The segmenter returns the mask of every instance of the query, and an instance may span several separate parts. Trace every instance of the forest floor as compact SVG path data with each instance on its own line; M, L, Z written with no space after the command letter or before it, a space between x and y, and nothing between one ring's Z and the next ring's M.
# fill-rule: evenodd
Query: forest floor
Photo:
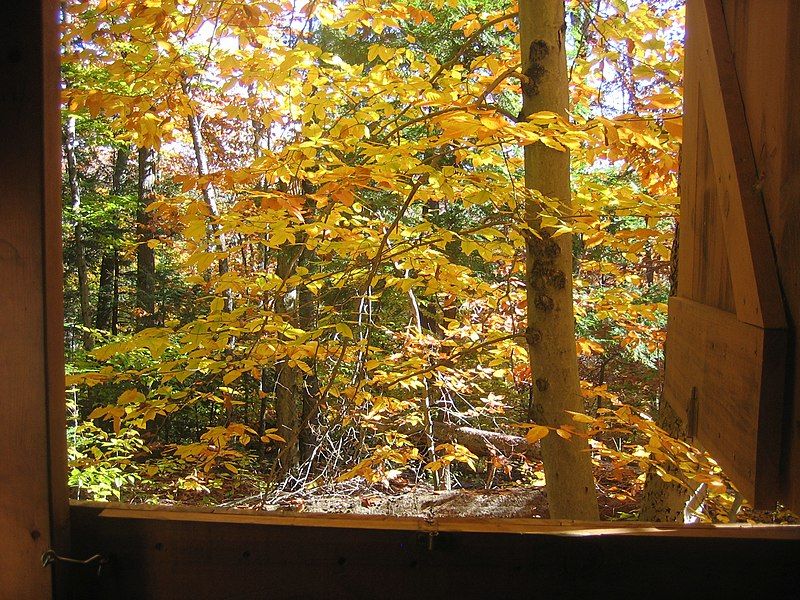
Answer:
M450 490L435 490L430 483L409 480L403 475L392 479L372 484L360 478L315 487L303 486L291 490L243 495L240 489L238 499L215 502L218 507L271 511L337 514L357 514L431 518L436 517L510 518L548 518L547 496L542 481L531 484L505 480L487 488L480 480L466 481ZM598 478L600 509L602 520L636 519L642 485L633 469L630 473L610 472ZM179 503L192 503L191 498L181 497Z
M431 518L446 517L497 518L548 518L547 496L542 482L531 484L512 481L504 481L487 488L479 480L465 481L455 490L436 490L428 483L409 480L403 475L376 483L369 483L360 478L313 487L301 485L293 489L263 493L254 488L240 488L231 496L231 490L217 490L209 496L185 491L164 504L198 505L279 512L329 514L352 514ZM633 469L600 468L596 472L601 520L636 520L640 504L643 478ZM773 511L756 511L745 505L738 514L737 520L743 522L799 524L800 518L780 508ZM719 505L709 506L708 513L722 514Z

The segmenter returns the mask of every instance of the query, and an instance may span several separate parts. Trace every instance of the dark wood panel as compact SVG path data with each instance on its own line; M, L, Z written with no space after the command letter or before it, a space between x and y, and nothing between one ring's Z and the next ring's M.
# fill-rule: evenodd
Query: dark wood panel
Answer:
M694 46L689 49L698 55L702 104L708 131L708 150L713 158L717 197L725 239L737 315L740 321L766 328L786 328L786 314L780 289L778 273L751 140L733 50L731 46L721 0L705 0L689 3L687 17Z
M18 2L7 4L1 24L0 53L4 82L0 95L0 222L0 421L3 427L0 448L0 598L17 599L51 597L51 570L41 568L40 556L64 530L67 517L62 341L60 225L60 171L57 3L49 0L41 2ZM51 501L53 488L58 488L58 506Z
M720 208L720 191L717 186L713 160L710 149L704 109L701 101L698 107L699 112L697 162L698 183L693 201L697 215L694 227L688 229L687 234L696 238L695 244L696 252L694 259L696 263L691 289L687 297L732 313L736 312L722 216Z
M669 356L666 367L665 398L689 426L690 431L715 458L749 501L760 507L774 507L779 495L779 460L786 335L784 330L766 330L739 321L734 314L680 297L672 297L669 304ZM697 425L692 433L693 422Z
M719 422L700 418L696 433L699 443L710 450L751 500L759 495L758 503L780 499L800 511L800 391L797 381L800 365L797 349L797 325L800 319L800 129L798 97L800 93L800 38L797 34L800 4L792 0L690 0L687 4L686 90L685 107L686 131L682 168L678 295L722 311L735 312L740 322L765 328L761 336L721 315L713 317L727 324L712 335L735 335L739 331L759 347L746 351L740 344L735 361L721 365L721 358L708 355L712 347L696 348L697 322L684 323L680 332L670 317L666 388L685 415L695 381L704 377L686 355L700 360L708 378L726 385L713 384L714 394L701 398L706 415L714 414ZM754 368L745 371L747 379L735 367L748 356L754 360L768 360L759 369L770 378L753 377ZM771 342L779 340L778 329L787 330L784 355ZM769 485L770 492L755 490L761 485ZM742 435L758 435L747 442ZM777 471L781 490L774 484Z
M800 20L800 3L792 0L726 0L725 14L747 115L762 192L769 217L771 234L777 257L782 288L793 334L790 339L784 435L783 497L795 511L800 512L800 362L800 354L797 350L797 333L800 322L800 167L800 36L797 31Z
M498 533L580 536L611 536L712 537L735 539L800 539L800 525L781 525L740 523L726 524L697 523L689 525L669 523L556 520L536 518L424 517L378 515L266 511L194 506L135 505L79 501L72 501L71 506L76 509L86 508L99 509L101 518L174 522L249 524L257 526L271 525L349 529L366 529L421 532Z
M87 556L99 551L110 555L112 562L98 578L92 569L76 570L72 597L82 600L96 598L168 600L207 598L234 599L420 599L553 598L558 597L619 598L621 588L634 598L661 589L691 597L793 598L800 583L800 541L705 538L662 538L651 536L570 536L443 532L433 537L421 532L220 523L101 518L97 508L72 507L74 554Z

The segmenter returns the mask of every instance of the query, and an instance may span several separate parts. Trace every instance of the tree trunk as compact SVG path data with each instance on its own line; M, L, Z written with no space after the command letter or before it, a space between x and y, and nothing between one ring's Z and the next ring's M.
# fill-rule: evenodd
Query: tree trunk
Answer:
M78 281L79 301L82 330L81 336L84 349L91 350L93 343L93 339L90 330L92 323L90 304L89 299L88 272L83 235L83 228L81 210L81 194L78 179L76 152L77 139L76 134L76 118L72 116L67 119L65 130L65 152L67 164L67 172L72 208L75 217L74 228L74 241Z
M137 247L136 256L137 261L136 284L136 315L137 329L142 329L153 326L156 322L155 295L155 259L154 250L147 244L153 237L151 220L146 208L155 198L156 164L156 155L154 150L150 148L138 148L138 196L136 234Z
M306 462L312 459L315 450L319 443L316 433L319 423L319 406L318 399L320 392L316 361L310 359L311 372L302 374L302 387L301 392L302 414L299 439L300 449L300 461ZM299 327L306 331L311 331L316 327L317 297L305 286L301 284L298 288L298 315ZM301 264L310 262L304 257L309 252L306 250L301 258Z
M114 317L117 310L118 295L114 292L118 287L117 277L118 271L118 249L114 247L105 249L101 260L95 325L97 329L104 330L113 329L112 333L116 334L116 321ZM117 197L122 195L123 191L124 176L129 159L130 149L126 146L117 150L112 177L111 195Z
M114 296L114 282L116 254L113 250L108 250L103 252L101 260L99 276L97 304L95 319L95 327L99 330L109 331L112 320Z
M285 475L300 462L300 446L299 444L301 417L299 405L302 387L302 375L299 369L288 364L288 358L284 358L276 364L275 405L277 433L285 440L286 445L279 454L278 474ZM299 258L296 253L304 251L301 245L285 245L279 252L276 268L277 275L285 281L294 274ZM298 304L297 289L287 287L276 300L276 313L282 313L288 322L296 325Z
M577 426L566 411L584 411L580 390L575 340L572 286L572 237L569 233L555 237L541 226L539 203L529 199L526 208L526 221L531 232L527 237L527 257L526 266L528 321L527 337L534 390L532 412L537 423L555 428L566 423ZM564 0L521 0L519 4L520 32L524 78L523 85L523 117L539 111L551 111L567 117L568 89L565 42ZM597 520L599 516L589 446L581 435L565 439L551 432L541 443L551 518ZM537 143L525 147L525 185L547 197L559 200L568 214L571 204L569 155Z
M666 482L656 473L654 468L648 471L642 496L639 520L653 522L683 522L684 508L690 496L690 490L677 481ZM684 439L686 435L684 425L674 410L664 399L662 394L655 423L669 435L678 439ZM670 296L677 294L678 250L679 231L676 225L670 260ZM664 465L665 472L678 480L683 479L680 469L674 465Z
M197 173L201 178L209 175L208 160L203 141L200 116L193 112L188 117L188 123L193 145ZM211 227L215 251L221 255L218 261L219 274L223 275L228 272L227 243L225 237L220 231L219 223L214 222ZM220 215L216 191L212 183L207 183L202 186L202 194L211 215L215 220ZM231 291L227 290L225 294L225 310L229 311L233 310L233 299ZM184 80L183 89L188 97L190 93L189 84Z

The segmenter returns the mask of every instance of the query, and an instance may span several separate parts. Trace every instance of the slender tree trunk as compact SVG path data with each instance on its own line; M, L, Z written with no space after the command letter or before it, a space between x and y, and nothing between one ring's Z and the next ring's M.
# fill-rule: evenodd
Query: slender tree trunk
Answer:
M446 403L446 397L443 389L426 380L426 391L431 421L429 429L430 436L435 448L434 422L438 419L449 425L451 421L451 416ZM409 294L412 295L412 305L416 304L418 315L418 325L421 332L426 332L440 340L444 337L441 322L441 316L435 303L422 301L418 305L413 297L413 290L409 290ZM441 471L441 476L438 480L434 479L436 489L443 489L448 491L452 490L452 470L450 464L445 464ZM427 220L434 215L441 215L442 207L438 199L430 199L423 208L423 216ZM441 442L454 443L454 439L437 440ZM439 350L450 352L444 348Z
M423 423L423 441L428 460L433 461L436 459L436 443L434 435L433 424L434 420L433 413L436 397L428 378L424 379L425 391L420 397L420 407ZM423 320L419 303L415 294L411 288L407 293L409 297L412 313L415 322L418 335L422 336L424 332L423 325ZM444 474L435 469L433 472L433 479L434 489L439 490L444 489Z
M81 336L84 349L89 350L93 345L93 338L89 329L92 325L91 311L89 297L88 272L83 235L83 227L81 211L81 193L78 178L76 151L77 142L76 129L76 118L72 116L67 119L65 130L65 152L67 163L67 172L72 208L75 217L74 228L74 241L78 282L80 312L83 329Z
M114 297L114 280L116 268L116 252L112 249L103 252L101 259L98 288L97 306L95 316L95 326L98 330L109 331L112 321Z
M684 508L690 496L690 490L679 482L683 477L679 469L673 465L664 465L667 474L672 476L676 480L665 482L652 468L648 471L642 496L639 519L643 521L656 522L683 522ZM659 403L658 412L656 416L656 424L672 437L682 439L686 438L686 433L683 423L674 410L664 399L662 389L662 396ZM676 227L671 253L670 276L670 296L677 294L678 250L678 227Z
M136 284L136 313L137 328L141 329L152 326L156 323L155 294L155 259L154 250L147 244L153 237L151 220L146 208L155 198L156 164L156 154L154 150L149 148L138 148L138 196L136 234L137 248L136 255L137 261Z
M102 330L116 329L114 315L117 310L116 303L118 298L115 291L118 287L117 277L118 271L118 252L117 247L105 249L102 256L100 269L97 304L95 319L96 328ZM111 196L120 196L123 192L124 176L129 159L130 149L126 146L117 150L112 177Z
M529 200L526 207L526 222L532 233L527 236L527 291L528 323L527 336L534 389L533 416L539 424L554 427L567 423L577 426L566 411L584 411L580 390L575 340L572 283L572 236L568 234L553 237L550 231L541 227L539 204L534 200ZM523 83L523 117L545 109L567 117L568 87L566 62L564 0L519 0L521 50L525 79ZM587 442L581 435L565 439L551 432L541 443L551 518L594 520L599 518L591 458ZM525 185L547 197L560 200L568 214L571 203L569 155L538 143L525 147Z
M188 123L193 145L197 173L201 178L209 175L208 161L203 140L200 117L194 112L188 116ZM228 271L227 242L225 237L220 231L219 223L214 222L211 227L211 233L214 239L213 243L216 251L220 256L218 263L219 274L224 276ZM212 183L206 183L202 188L202 195L212 217L216 220L220 214L216 191ZM225 294L225 309L230 312L233 308L233 297L229 289ZM188 96L190 92L189 84L184 80L183 89Z
M318 397L320 393L316 361L310 359L311 372L302 374L301 402L302 406L299 441L300 461L305 462L310 461L319 442L315 433L318 425L319 415L319 408ZM298 315L299 327L306 331L312 331L316 326L317 298L305 285L299 285L298 290ZM301 259L301 264L309 261ZM305 251L304 256L309 252Z
M277 433L286 441L287 447L282 450L279 458L278 473L284 476L299 463L300 456L299 443L300 410L298 405L301 391L301 374L297 368L289 365L287 357L276 363L275 404ZM276 271L279 277L285 281L295 272L298 259L295 253L303 251L291 245L280 250ZM287 289L276 302L276 312L285 314L289 323L296 323L297 300L297 288Z
M289 365L286 359L276 364L276 382L275 403L278 432L286 441L287 445L279 456L278 473L285 475L302 460L310 458L318 443L314 428L319 410L318 402L319 386L315 364L311 363L311 373L306 373L298 367ZM302 284L291 289L287 288L276 303L276 312L285 314L287 320L295 326L305 330L313 329L317 310L316 297ZM285 244L278 253L276 273L284 282L295 274L298 266L306 266L313 255L305 248L306 234L299 233L294 244ZM311 193L310 185L303 181L294 181L290 189L294 194L303 195Z
M112 316L111 319L111 331L112 335L116 335L118 332L119 319L120 293L119 283L120 279L120 265L119 252L116 248L114 251L114 265L113 288Z

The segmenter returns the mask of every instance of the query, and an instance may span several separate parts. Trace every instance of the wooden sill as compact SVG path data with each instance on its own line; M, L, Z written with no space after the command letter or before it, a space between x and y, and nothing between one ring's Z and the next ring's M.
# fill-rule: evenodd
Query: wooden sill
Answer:
M97 509L101 518L133 519L161 521L208 522L216 523L305 527L413 531L430 533L447 532L478 533L507 533L570 536L647 536L666 537L800 540L800 525L782 525L738 523L734 524L712 524L700 523L692 525L637 522L587 522L543 519L434 517L430 518L348 514L329 514L294 512L275 512L188 506L134 505L70 500L71 507Z

